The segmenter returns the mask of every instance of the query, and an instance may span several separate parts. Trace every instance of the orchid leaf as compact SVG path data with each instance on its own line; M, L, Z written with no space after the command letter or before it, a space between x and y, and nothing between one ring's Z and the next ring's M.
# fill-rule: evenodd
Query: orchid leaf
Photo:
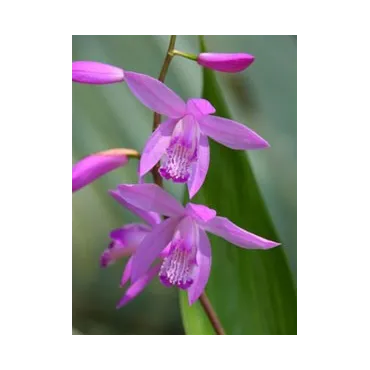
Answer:
M212 246L212 269L206 292L228 335L247 334L287 334L294 335L297 331L297 305L295 284L285 254L284 245L266 251L244 250L233 245L220 238L209 234ZM239 226L268 239L280 241L263 199L246 152L229 149L211 140L211 163L205 183L192 202L204 204L216 210L218 214L228 218ZM181 292L180 302L184 327L187 334L212 334L213 330L199 302L192 306L188 305L186 293ZM216 115L231 119L213 70L203 68L203 98L209 100L216 109ZM202 43L202 52L206 51L204 40Z

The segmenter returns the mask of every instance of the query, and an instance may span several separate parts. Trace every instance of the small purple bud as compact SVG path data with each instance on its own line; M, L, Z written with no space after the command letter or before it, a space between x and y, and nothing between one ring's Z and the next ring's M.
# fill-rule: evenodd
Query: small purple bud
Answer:
M121 82L124 80L124 73L123 69L111 65L98 62L90 61L77 61L72 63L72 81L80 83L89 84L109 84Z
M243 53L202 53L198 55L197 63L203 66L217 71L234 73L239 72L244 70L252 64L255 58L254 56L249 54Z
M80 189L109 172L117 168L125 165L128 161L128 155L135 152L133 150L121 148L116 149L112 149L90 155L84 158L75 164L72 169L72 193Z

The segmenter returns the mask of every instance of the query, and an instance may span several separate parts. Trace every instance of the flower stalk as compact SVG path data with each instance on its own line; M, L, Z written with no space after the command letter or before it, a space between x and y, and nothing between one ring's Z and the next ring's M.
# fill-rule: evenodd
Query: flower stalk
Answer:
M200 301L204 310L207 315L209 319L211 324L218 335L224 335L226 334L216 313L213 308L211 303L208 298L205 292L203 292L200 297ZM160 74L158 80L164 82L168 69L173 57L176 55L181 55L179 51L173 52L175 51L176 35L171 35L169 45L167 52ZM163 181L160 175L159 170L160 164L158 163L153 167L152 171L153 180L158 186L163 187ZM153 132L157 129L160 124L160 114L154 112L153 127Z
M203 308L209 319L215 331L218 335L226 335L226 334L219 319L210 302L205 292L203 292L200 297L199 299Z
M189 59L195 61L197 60L197 56L193 54L187 53L177 50L173 50L172 54L175 56L175 55L183 57L187 59Z

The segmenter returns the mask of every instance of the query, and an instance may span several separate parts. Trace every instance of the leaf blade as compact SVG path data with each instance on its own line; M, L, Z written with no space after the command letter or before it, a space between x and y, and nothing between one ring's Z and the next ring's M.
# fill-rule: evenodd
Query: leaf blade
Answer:
M268 251L249 251L240 249L213 235L209 235L211 240L213 257L213 264L210 278L206 291L225 329L227 334L297 334L297 309L295 285L282 246ZM194 199L194 203L203 203L216 210L218 214L228 218L239 226L266 238L278 241L278 236L261 194L246 153L229 149L211 140L211 163L205 183ZM189 307L184 292L181 292L180 302L185 330L187 334L210 334L209 322L200 305ZM209 100L216 109L216 114L222 117L231 118L213 71L203 68L203 98ZM202 52L206 51L204 41L202 40Z

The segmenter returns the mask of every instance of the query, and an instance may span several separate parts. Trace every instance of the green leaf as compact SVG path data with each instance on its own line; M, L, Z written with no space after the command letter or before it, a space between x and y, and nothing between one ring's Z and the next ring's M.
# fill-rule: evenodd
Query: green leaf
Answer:
M224 327L227 334L297 334L297 310L296 289L287 261L283 246L266 251L246 250L237 247L218 237L209 234L212 246L213 259L211 275L206 290L208 296ZM268 239L279 241L278 237L255 178L246 152L232 150L212 141L211 146L211 162L207 178L202 188L192 202L202 203L216 210L218 214L228 218L239 226ZM185 293L181 292L180 300L184 327L187 334L211 334L213 330L199 303L189 307ZM213 70L203 68L203 97L209 100L215 108L218 116L230 118ZM202 52L207 51L203 41Z

